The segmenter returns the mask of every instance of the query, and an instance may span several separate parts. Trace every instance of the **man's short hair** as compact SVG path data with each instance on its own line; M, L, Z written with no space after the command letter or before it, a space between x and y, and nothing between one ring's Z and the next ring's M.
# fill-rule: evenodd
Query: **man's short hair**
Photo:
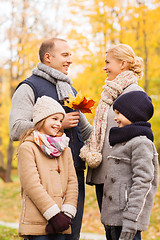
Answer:
M44 56L47 52L49 53L54 50L56 40L57 41L62 41L67 42L66 40L58 38L49 38L51 39L44 40L41 45L39 49L39 58L42 63L43 63L44 57Z

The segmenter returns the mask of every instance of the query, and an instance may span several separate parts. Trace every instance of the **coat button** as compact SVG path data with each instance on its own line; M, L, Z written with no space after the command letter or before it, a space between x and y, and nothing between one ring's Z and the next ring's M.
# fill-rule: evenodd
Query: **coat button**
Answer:
M111 201L112 200L112 196L109 196L109 200Z
M59 165L57 170L59 174L61 171Z
M119 164L120 162L119 158L118 160L117 158L115 161L116 164Z
M111 178L111 182L114 183L116 182L116 179L115 178Z
M62 198L66 197L65 196L65 192L63 192L63 194Z

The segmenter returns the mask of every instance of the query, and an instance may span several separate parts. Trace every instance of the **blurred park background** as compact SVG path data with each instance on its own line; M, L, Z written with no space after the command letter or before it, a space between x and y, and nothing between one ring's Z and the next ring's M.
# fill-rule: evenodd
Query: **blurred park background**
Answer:
M0 220L18 222L18 218L20 205L20 193L19 182L17 174L17 168L16 149L19 142L12 142L9 137L8 122L12 96L18 83L31 75L32 69L36 66L39 61L38 56L38 50L41 43L44 39L52 37L60 37L68 40L72 51L73 64L70 68L69 75L72 79L75 88L96 101L97 106L106 76L103 70L105 54L106 49L113 44L120 43L128 44L132 47L136 54L144 59L144 66L145 66L143 79L139 83L152 98L155 109L154 116L151 121L155 139L154 142L159 153L160 153L160 0L84 0L1 0L0 5L0 104L0 206ZM98 208L95 198L94 187L86 186L87 192L83 231L103 234L104 230L100 222ZM158 224L160 221L160 191L157 192L150 229L143 239L160 239L160 228ZM95 110L92 114L85 115L92 124ZM0 233L0 239L15 239L12 233L12 238L2 238Z

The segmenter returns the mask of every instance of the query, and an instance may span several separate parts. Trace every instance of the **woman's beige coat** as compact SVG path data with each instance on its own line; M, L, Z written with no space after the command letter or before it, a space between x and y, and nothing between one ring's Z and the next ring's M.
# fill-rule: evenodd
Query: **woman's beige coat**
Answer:
M73 163L71 151L68 147L64 150L60 157L51 159L47 157L35 143L33 140L33 135L31 135L20 145L18 153L18 165L21 187L22 203L20 220L19 225L19 235L27 237L27 235L43 235L47 234L45 230L46 225L51 217L57 214L58 212L63 211L74 217L76 213L77 202L78 192L78 188L77 179ZM72 231L69 229L64 232L69 233Z

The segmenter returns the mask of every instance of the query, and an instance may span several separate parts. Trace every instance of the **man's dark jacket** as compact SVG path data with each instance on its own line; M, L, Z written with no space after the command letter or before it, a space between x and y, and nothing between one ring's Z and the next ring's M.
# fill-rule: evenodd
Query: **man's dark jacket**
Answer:
M35 97L35 103L37 99L37 98L42 96L45 95L51 97L57 101L61 104L58 98L58 95L56 90L56 86L52 83L41 77L35 75L31 75L31 76L20 83L17 87L17 89L20 85L25 83L29 85L33 90ZM81 159L79 156L80 150L84 143L83 142L81 135L79 123L77 126L69 129L65 129L65 133L70 139L69 143L69 147L70 147L72 152L74 163L76 170L81 170L85 169L85 164ZM74 111L73 110L69 108L62 105L67 113L70 112ZM72 89L76 96L76 91L72 86Z

